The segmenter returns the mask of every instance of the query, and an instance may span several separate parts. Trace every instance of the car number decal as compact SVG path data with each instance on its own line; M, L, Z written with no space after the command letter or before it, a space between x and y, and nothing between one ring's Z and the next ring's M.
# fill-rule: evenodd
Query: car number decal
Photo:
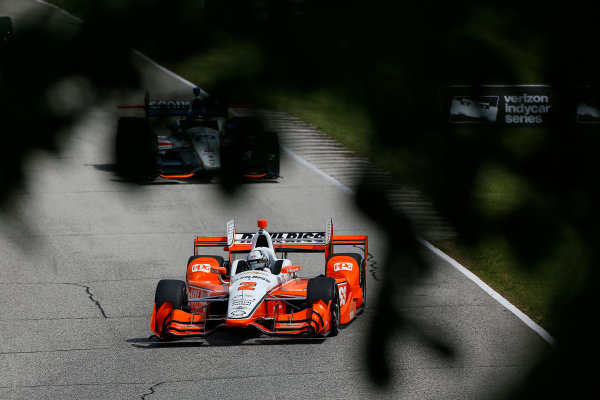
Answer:
M241 282L238 290L254 290L255 285L256 287L256 282Z
M339 292L340 306L344 306L346 303L346 298L347 298L346 294L346 290L347 288L345 284L341 284L343 285L339 286Z

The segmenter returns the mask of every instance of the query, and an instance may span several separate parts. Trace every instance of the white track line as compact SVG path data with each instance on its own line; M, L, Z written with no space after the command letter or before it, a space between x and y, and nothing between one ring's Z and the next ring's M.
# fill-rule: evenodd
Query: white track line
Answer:
M67 11L53 4L47 2L43 0L34 0L38 3L50 7L67 16L79 22L84 22L80 18L73 15Z
M516 307L469 270L427 241L422 239L418 240L428 249L448 263L472 281L503 306L512 313L551 345L556 345L555 339L549 333ZM355 192L311 163L301 157L288 148L282 145L281 148L298 161L327 179L345 192L354 196Z
M537 324L521 311L489 286L478 277L466 268L427 241L420 239L422 244L435 254L447 262L476 284L488 294L516 316L529 327L542 337L545 341L554 346L556 343L555 339L545 330Z
M134 50L135 53L155 67L173 78L191 87L196 87L196 85L180 76L154 61L147 56L137 50Z
M290 149L284 145L280 145L281 149L290 155L294 159L307 167L323 177L345 192L351 195L355 195L355 192L334 178L328 175L328 174L321 170L313 164L301 157L295 153Z
M472 281L533 330L552 346L556 344L555 339L545 330L498 293L490 287L478 277L466 268L427 241L420 239L421 243L432 252L447 262ZM315 172L319 174L345 192L354 196L355 192L311 163L306 160L295 153L287 147L282 145L281 148L296 160ZM136 50L136 53L156 67L170 76L192 87L196 85L164 67L158 64L145 55ZM58 7L43 0L34 0L39 3L47 5L76 20L81 21L79 18Z
M172 71L157 63L153 60L144 54L138 51L139 50L134 50L135 53L143 59L161 71L165 73L171 77L191 87L197 87L197 85L189 81L178 75ZM209 97L209 93L205 92L204 90L200 89L202 97Z

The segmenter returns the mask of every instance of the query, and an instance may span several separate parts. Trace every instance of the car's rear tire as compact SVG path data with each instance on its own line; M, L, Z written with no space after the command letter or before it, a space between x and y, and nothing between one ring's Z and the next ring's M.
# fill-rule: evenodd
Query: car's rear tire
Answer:
M136 180L154 180L157 176L157 168L156 161L158 149L156 135L150 131L147 119L138 117L123 117L118 120L116 139L116 152L117 172L124 177Z
M264 130L263 122L258 118L250 116L234 117L228 120L227 140L228 145L222 147L222 158L223 164L230 172L240 176L247 174L250 175L263 175L267 178L275 178L279 177L280 167L280 146L278 136L275 132L268 132ZM251 156L247 158L242 157L246 152L250 152Z
M360 264L359 263L360 269L360 286L362 290L362 305L358 311L358 315L363 313L366 306L367 294L367 290L366 269L366 261L364 258Z
M280 146L278 137L277 133L273 132L265 132L265 159L266 157L265 165L265 169L268 177L273 178L279 177L280 167Z
M340 325L340 307L339 294L337 284L334 278L322 276L313 278L308 281L307 288L307 301L309 305L312 305L314 301L321 300L327 305L331 300L331 326L329 336L334 336L338 334Z

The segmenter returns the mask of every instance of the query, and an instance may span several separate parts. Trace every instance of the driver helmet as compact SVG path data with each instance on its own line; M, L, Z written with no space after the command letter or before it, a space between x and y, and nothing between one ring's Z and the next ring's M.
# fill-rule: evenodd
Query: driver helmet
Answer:
M270 263L269 258L266 252L262 250L254 250L247 256L247 263L252 270L261 269L268 267Z

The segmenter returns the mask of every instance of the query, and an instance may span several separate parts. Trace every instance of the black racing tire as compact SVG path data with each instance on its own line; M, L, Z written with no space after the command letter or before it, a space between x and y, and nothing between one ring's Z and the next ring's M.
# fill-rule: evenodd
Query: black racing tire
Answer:
M367 290L366 269L366 260L363 259L361 263L359 264L360 272L360 286L362 290L362 298L363 302L362 305L358 311L358 315L363 313L366 306L367 296Z
M156 135L150 130L148 122L146 118L134 117L123 117L118 120L116 139L116 154L117 172L123 177L136 180L154 180L157 176L157 166L156 162L158 149Z
M260 132L262 128L260 121L253 117L233 117L227 120L225 135L222 141L221 152L221 173L225 183L231 183L239 181L244 175L250 167L251 160L245 160L244 154L247 149L254 149L254 139Z
M327 304L332 300L331 315L332 325L330 331L329 336L335 336L338 334L340 325L340 305L338 287L334 278L322 276L309 279L307 286L307 301L309 305L312 305L314 301L321 300Z
M267 174L269 178L276 178L280 176L280 145L278 136L276 132L265 132L265 159L266 157L265 165L265 169Z
M0 46L6 44L12 40L14 36L14 33L12 19L8 16L0 16Z
M156 311L158 311L165 302L172 302L174 311L176 309L182 310L189 309L186 283L180 280L160 280L157 286L155 294L155 299ZM168 340L177 340L177 337L167 334L161 339Z
M242 117L234 117L229 119L227 124L229 127L226 133L228 145L222 147L222 159L223 165L230 174L241 176L245 174L264 174L266 178L278 178L280 171L280 148L279 139L277 133L265 131L263 123L259 118L251 116L246 116ZM247 150L252 154L250 158L244 159L243 155Z
M172 302L173 306L173 309L182 309L187 306L187 293L186 282L179 280L160 280L157 286L155 294L155 298L156 310L159 310L162 305L166 302Z

